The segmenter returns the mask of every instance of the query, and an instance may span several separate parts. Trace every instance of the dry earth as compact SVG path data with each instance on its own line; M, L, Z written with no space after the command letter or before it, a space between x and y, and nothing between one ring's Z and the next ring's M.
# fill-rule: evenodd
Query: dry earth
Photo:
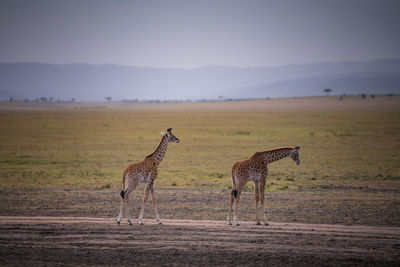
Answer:
M350 226L322 224L272 223L268 226L257 226L252 222L243 222L239 227L226 225L224 221L200 220L164 220L164 226L157 226L153 220L145 220L144 226L122 224L118 226L113 218L67 217L42 217L0 216L0 265L116 265L193 265L197 266L246 265L301 265L305 266L354 265L400 265L400 227Z

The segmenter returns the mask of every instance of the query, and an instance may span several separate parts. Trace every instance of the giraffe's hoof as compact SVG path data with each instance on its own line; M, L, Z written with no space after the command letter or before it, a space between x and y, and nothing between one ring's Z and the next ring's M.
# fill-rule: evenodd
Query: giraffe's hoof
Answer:
M236 226L240 226L240 224L238 223L236 223Z
M260 222L256 222L256 225L260 225L261 223Z
M132 222L128 222L128 225L132 225Z
M162 222L158 222L158 225L162 226L164 224Z
M120 225L120 221L117 220L117 224Z
M144 223L143 222L139 222L139 225L144 225Z
M232 223L230 222L228 222L228 225L232 225Z
M264 222L264 225L266 226L270 225L266 222Z

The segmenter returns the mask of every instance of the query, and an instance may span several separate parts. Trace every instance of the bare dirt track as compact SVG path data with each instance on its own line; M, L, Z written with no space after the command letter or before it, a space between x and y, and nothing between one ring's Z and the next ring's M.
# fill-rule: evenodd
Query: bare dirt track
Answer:
M125 219L119 227L113 218L65 217L40 217L0 216L0 265L7 265L117 265L190 265L200 266L243 265L385 265L400 265L400 227L348 226L323 224L273 223L268 226L258 226L251 222L241 222L240 227L228 226L224 221L198 220L164 220L164 226L159 226L152 220L145 220L145 225L127 225Z

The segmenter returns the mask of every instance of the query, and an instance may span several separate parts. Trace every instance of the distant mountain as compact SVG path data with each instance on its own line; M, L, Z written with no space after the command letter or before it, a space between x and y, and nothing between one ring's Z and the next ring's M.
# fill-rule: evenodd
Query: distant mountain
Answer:
M323 95L322 89L329 87L335 94L374 93L400 93L400 59L386 60L335 62L303 64L270 67L248 68L239 68L223 66L209 66L191 69L139 67L116 65L67 64L63 65L35 63L0 63L0 101L12 97L16 99L34 99L42 97L64 100L72 98L83 101L103 101L107 97L111 97L115 100L128 99L212 99L221 96L228 98L273 97L282 97Z
M315 96L322 95L324 87L333 89L333 94L359 94L363 93L368 94L400 94L400 73L370 72L350 72L348 73L344 73L328 75L323 75L311 78L297 79L275 82L230 90L228 93L234 98L239 98L243 96L243 92L246 92L247 96L251 98L270 97L286 97Z

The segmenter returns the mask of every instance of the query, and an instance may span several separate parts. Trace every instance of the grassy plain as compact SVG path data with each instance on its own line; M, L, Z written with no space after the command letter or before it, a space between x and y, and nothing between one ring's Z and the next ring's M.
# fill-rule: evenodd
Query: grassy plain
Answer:
M270 165L267 188L267 208L268 220L286 222L363 224L372 225L400 225L400 96L391 97L379 96L374 99L348 96L341 100L335 97L281 99L212 103L150 104L104 103L0 103L0 205L1 215L102 216L117 217L123 169L129 164L141 160L155 149L161 138L159 133L172 126L174 134L182 140L179 144L170 144L165 158L161 164L156 185L161 218L180 219L225 219L227 211L231 182L230 171L234 162L251 156L254 152L287 145L300 146L300 166L287 158ZM240 208L240 219L253 220L252 184L248 183ZM138 188L133 198L134 219L139 212L142 189ZM153 217L150 201L144 217Z
M0 261L5 265L58 265L73 264L106 265L110 263L122 265L155 265L173 261L175 265L197 264L210 266L259 264L286 265L362 265L399 265L400 187L400 96L368 98L346 96L343 100L333 97L263 100L238 102L161 104L153 105L115 103L0 103ZM266 198L266 213L270 226L254 226L254 207L251 182L241 197L238 216L241 226L235 227L214 221L181 221L182 219L201 220L226 220L231 184L230 170L234 162L249 157L255 152L286 145L300 146L300 166L287 158L270 165ZM146 203L144 227L137 225L143 191L143 184L131 196L131 207L134 225L127 225L125 218L119 226L115 221L119 211L122 172L129 163L139 161L154 150L160 141L159 131L165 131L169 126L182 141L178 144L170 144L165 158L160 167L156 193L160 216L165 223L163 227L156 226L150 200ZM364 225L380 226L370 228Z
M301 146L300 153L301 165L297 166L288 158L270 165L268 190L279 190L339 186L370 186L391 187L400 185L400 97L389 98L383 96L373 99L362 99L358 97L348 97L339 102L338 97L265 100L239 102L144 105L137 104L99 103L42 104L38 103L24 104L0 103L0 188L21 188L120 189L122 172L129 163L139 161L152 152L160 141L160 132L172 126L174 134L182 140L180 144L170 144L165 159L161 164L157 187L202 188L229 188L231 184L230 171L234 162L249 157L255 152L286 145Z

